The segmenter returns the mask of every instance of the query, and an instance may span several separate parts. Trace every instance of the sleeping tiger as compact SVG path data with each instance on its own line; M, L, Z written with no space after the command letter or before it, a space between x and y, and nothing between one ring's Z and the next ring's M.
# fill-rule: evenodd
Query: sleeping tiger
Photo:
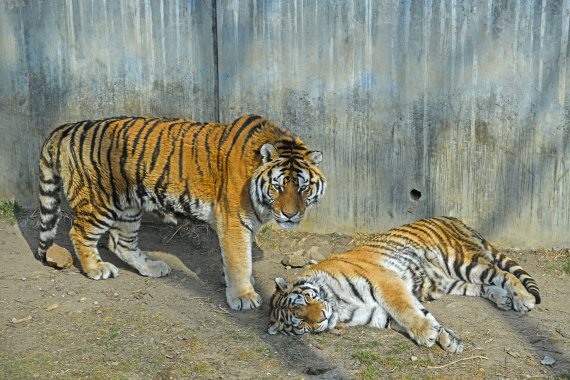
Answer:
M221 248L227 302L232 309L253 309L260 305L261 299L253 287L251 248L254 233L265 223L273 219L284 228L295 228L303 218L308 207L318 202L324 194L326 181L318 166L322 159L322 152L308 150L302 140L260 116L246 115L229 124L204 123L187 120L138 117L120 117L62 125L52 132L43 145L40 160L40 200L41 232L36 258L43 260L54 239L60 214L59 190L62 185L74 215L70 237L84 272L89 278L98 280L118 276L119 270L112 264L101 260L97 248L97 242L105 232L109 232L108 248L142 275L154 277L166 276L171 268L164 262L150 260L137 246L137 236L143 211L155 212L171 221L178 215L196 218L208 222L217 232Z
M496 304L499 309L526 312L541 302L538 288L534 279L515 262L499 252L478 233L457 219L449 217L435 217L421 220L386 232L364 245L343 253L333 255L307 269L301 277L290 286L284 278L276 278L276 290L271 299L269 334L281 332L291 335L328 331L340 324L351 325L368 325L380 328L390 328L407 335L420 345L429 346L438 343L444 350L454 353L463 351L463 342L454 332L441 326L419 301L438 299L444 294L484 297Z

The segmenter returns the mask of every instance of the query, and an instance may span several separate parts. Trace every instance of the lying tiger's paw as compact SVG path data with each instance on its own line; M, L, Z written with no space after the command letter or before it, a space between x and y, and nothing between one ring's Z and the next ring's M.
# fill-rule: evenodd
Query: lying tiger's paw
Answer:
M411 326L408 330L408 334L417 344L422 346L431 347L436 341L440 332L441 327L434 321L427 318L422 318L415 321L414 326Z
M226 296L229 307L234 310L247 310L254 309L260 306L262 301L260 296L256 292L252 290L238 296L233 296L233 292L228 289L226 292Z
M452 331L448 329L441 327L441 329L437 339L437 343L446 351L452 353L459 353L463 352L464 345L461 339Z
M495 303L500 310L511 310L513 305L512 304L512 299L510 293L504 289L498 286L491 286L488 290L488 298Z
M526 290L511 291L513 296L512 306L515 311L524 313L532 310L535 306L535 297Z

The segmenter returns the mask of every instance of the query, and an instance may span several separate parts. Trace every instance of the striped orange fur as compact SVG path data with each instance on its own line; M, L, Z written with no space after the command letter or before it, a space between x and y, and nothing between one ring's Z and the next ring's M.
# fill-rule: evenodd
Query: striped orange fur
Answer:
M143 211L159 212L168 220L176 220L175 216L192 217L208 222L218 233L222 253L227 301L232 309L249 309L257 307L261 301L252 284L251 246L254 234L262 225L272 219L285 228L298 226L308 207L318 202L325 190L325 179L317 166L323 158L321 152L308 150L302 140L258 115L246 115L228 124L195 122L190 120L140 117L119 117L93 121L89 120L60 126L50 134L42 148L40 162L40 204L41 224L40 241L36 257L43 261L48 248L53 244L60 213L59 191L62 186L74 215L70 236L83 270L90 279L104 279L117 276L119 270L110 263L102 261L97 250L97 242L104 233L109 232L109 249L145 276L164 276L171 271L165 262L149 260L137 245L137 235Z
M421 301L437 299L445 294L483 297L489 299L500 309L527 312L541 301L538 287L534 279L514 261L498 251L478 233L456 218L446 217L434 217L425 219L387 231L366 244L343 253L333 255L307 269L291 286L284 278L276 278L276 290L271 300L269 333L281 332L291 335L322 332L335 328L340 322L349 325L368 325L381 328L389 327L408 335L420 345L430 346L437 342L445 351L460 352L464 349L461 339L452 331L441 326L437 321L422 305Z

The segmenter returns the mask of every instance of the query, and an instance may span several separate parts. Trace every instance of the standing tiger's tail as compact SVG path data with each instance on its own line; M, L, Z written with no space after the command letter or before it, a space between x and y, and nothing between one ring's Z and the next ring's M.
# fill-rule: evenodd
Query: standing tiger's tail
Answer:
M39 187L40 215L40 230L39 245L35 255L38 260L44 261L48 249L52 246L57 230L57 225L59 221L61 212L60 209L60 202L61 178L56 171L56 162L57 158L54 158L52 150L51 138L47 140L42 149L39 165L39 176L40 180Z
M541 302L538 285L532 276L521 267L517 262L498 251L483 239L485 245L491 248L486 252L490 252L490 257L487 258L491 260L491 262L502 270L509 272L518 278L529 293L533 295L535 299L535 304L540 304Z

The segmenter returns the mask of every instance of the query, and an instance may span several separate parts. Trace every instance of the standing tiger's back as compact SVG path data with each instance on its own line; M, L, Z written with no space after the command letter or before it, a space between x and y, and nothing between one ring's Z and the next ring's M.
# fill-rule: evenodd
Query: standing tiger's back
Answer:
M54 238L60 211L59 191L62 186L74 214L70 236L84 272L92 279L104 279L117 276L118 270L114 265L102 261L97 250L97 240L109 230L109 249L145 276L164 276L171 270L165 262L149 260L137 246L137 235L143 211L157 211L171 218L175 215L198 218L211 224L219 236L227 288L226 298L233 309L247 309L257 307L261 301L251 283L251 243L258 228L273 218L286 228L298 225L307 207L318 202L325 189L325 178L317 167L322 158L321 152L308 150L302 140L264 118L256 115L246 115L228 124L195 122L190 120L140 117L121 117L63 125L52 132L43 146L40 159L40 212L41 220L40 243L35 256L42 261Z
M55 176L69 179L63 184L73 210L88 196L96 200L95 204L100 207L122 209L139 200L144 208L151 210L160 203L172 212L193 211L189 208L193 195L202 200L215 199L214 181L219 168L211 163L218 161L219 149L224 149L221 136L225 129L222 124L196 122L178 119L171 120L156 118L122 117L95 121L86 121L62 126L52 133L44 146L40 163L40 174L48 174L53 159ZM166 190L178 196L187 196L190 202L170 202L164 195ZM194 165L188 165L186 160L191 160ZM190 189L187 185L189 180L192 185Z

